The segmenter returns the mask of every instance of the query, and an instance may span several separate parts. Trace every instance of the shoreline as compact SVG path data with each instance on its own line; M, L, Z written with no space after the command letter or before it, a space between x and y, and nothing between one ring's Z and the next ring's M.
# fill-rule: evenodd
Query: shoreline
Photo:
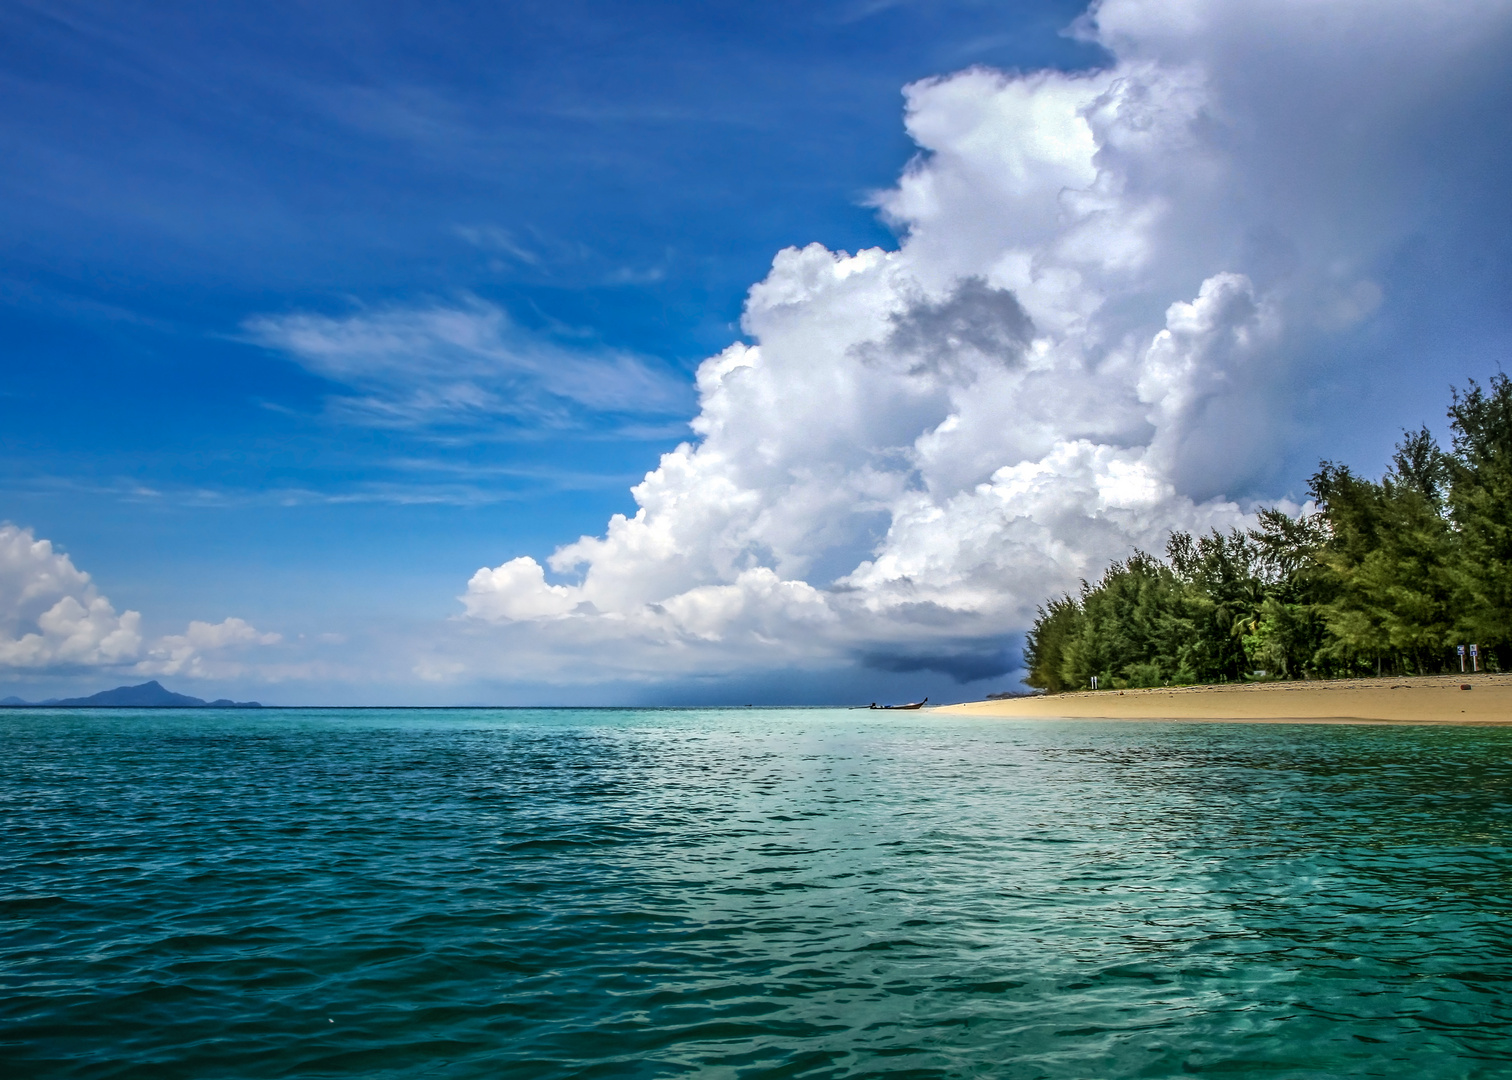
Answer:
M973 702L929 708L930 712L1011 719L1157 720L1187 722L1512 726L1512 675L1483 674L1276 682L1090 691Z

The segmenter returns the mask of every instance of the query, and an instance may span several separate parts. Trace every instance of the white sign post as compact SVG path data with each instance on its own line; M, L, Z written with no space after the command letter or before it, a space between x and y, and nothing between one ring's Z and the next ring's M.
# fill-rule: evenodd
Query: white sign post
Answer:
M1458 653L1461 671L1463 674L1465 671L1465 661L1466 649L1465 645L1462 644L1457 646Z
M1470 644L1469 651L1471 658L1474 673L1479 671L1478 664L1478 644Z

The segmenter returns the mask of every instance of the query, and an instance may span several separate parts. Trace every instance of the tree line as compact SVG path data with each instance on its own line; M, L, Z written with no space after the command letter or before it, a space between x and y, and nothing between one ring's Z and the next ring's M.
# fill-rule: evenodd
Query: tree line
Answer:
M1258 528L1205 535L1173 534L1162 558L1140 551L1110 567L1097 582L1042 604L1025 643L1026 683L1051 692L1087 688L1095 675L1100 687L1142 687L1267 677L1318 678L1459 671L1458 643L1478 643L1484 668L1512 671L1512 380L1498 373L1485 389L1474 381L1451 392L1452 448L1444 451L1427 428L1405 434L1380 481L1357 476L1346 466L1324 460L1308 484L1315 509L1295 518L1276 508L1258 511Z

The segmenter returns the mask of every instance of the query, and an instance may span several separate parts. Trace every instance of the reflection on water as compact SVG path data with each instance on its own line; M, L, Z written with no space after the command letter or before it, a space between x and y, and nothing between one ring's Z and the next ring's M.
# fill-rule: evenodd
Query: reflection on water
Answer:
M1169 1075L1483 1077L1512 1072L1512 937L1505 931L1512 893L1512 730L989 721L812 710L0 714L0 807L0 1053L17 1076L876 1076L1108 1077Z

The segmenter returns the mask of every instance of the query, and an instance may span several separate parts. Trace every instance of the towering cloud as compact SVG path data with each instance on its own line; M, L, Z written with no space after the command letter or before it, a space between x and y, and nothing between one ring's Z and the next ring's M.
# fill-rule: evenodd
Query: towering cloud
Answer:
M499 674L581 673L585 654L606 677L858 661L895 669L934 668L968 680L1005 671L1003 636L1027 626L1037 602L1139 546L1156 547L1171 530L1243 525L1243 498L1266 495L1290 432L1287 402L1299 384L1328 374L1330 347L1388 301L1379 275L1408 236L1433 227L1431 189L1447 167L1424 156L1506 46L1512 7L1483 0L1448 6L1410 0L1107 0L1079 24L1114 57L1108 68L1082 73L971 70L907 88L907 129L922 151L876 206L904 235L898 251L783 250L749 296L742 325L753 344L736 344L701 365L696 440L675 449L632 490L639 510L557 550L544 567L524 556L475 573L462 599L476 632L502 644Z

